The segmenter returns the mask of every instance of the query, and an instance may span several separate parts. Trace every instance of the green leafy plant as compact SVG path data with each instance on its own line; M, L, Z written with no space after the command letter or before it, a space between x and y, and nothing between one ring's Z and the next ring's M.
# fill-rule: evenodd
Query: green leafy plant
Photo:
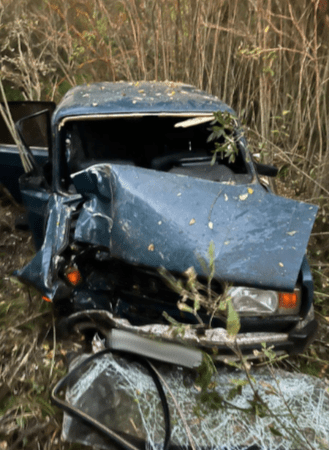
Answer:
M203 267L203 270L208 273L207 280L207 284L202 283L199 279L194 267L190 267L184 272L183 277L177 278L164 268L159 268L159 272L166 282L169 287L181 297L176 304L179 310L192 314L197 319L199 326L203 327L207 326L211 327L211 323L215 315L226 315L227 327L228 333L232 336L236 335L240 328L240 322L239 317L232 304L228 291L231 286L227 283L222 283L222 293L217 293L212 288L212 283L215 273L215 252L214 243L211 242L208 249L208 256L209 260L208 264L200 258L200 263ZM206 311L210 318L209 323L205 324L199 314L201 307ZM171 318L170 322L178 327L178 323ZM168 321L167 313L166 317Z
M219 111L214 113L214 121L211 122L212 127L211 132L206 142L210 142L214 141L215 148L213 157L211 163L212 166L215 163L218 153L220 153L223 160L224 157L228 158L229 163L234 163L238 153L238 149L235 141L234 132L234 127L236 118L228 112L223 112Z

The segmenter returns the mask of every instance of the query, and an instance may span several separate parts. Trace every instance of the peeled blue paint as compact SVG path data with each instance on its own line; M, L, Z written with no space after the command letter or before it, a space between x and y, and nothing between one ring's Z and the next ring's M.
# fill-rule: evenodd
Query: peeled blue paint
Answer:
M74 236L75 240L109 248L111 255L129 263L155 268L163 266L168 270L181 273L193 265L199 275L205 275L203 261L208 261L209 246L213 241L215 250L215 278L236 284L270 289L292 291L296 283L317 211L316 206L280 197L267 192L259 184L241 185L232 185L124 165L99 164L72 175L73 183L84 202L77 221ZM44 244L32 262L20 272L20 278L29 279L52 298L61 287L57 274L56 258L68 244L68 231L70 218L76 206L77 196L65 200L54 194L49 206L50 215Z

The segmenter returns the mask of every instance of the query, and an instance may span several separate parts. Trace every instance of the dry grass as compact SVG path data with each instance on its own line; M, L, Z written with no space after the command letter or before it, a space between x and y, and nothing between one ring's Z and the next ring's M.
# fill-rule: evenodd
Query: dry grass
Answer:
M288 167L284 174L297 180L299 193L317 199L322 196L327 204L329 196L329 103L329 2L325 0L303 0L296 2L289 0L249 0L245 2L221 0L169 0L165 2L158 0L38 0L0 0L0 27L2 76L7 85L7 93L18 93L26 99L46 98L59 100L67 89L82 82L129 80L170 80L186 82L217 95L236 109L250 131L255 151L260 152L263 160L269 161L278 160L280 167Z
M16 231L14 227L15 216L20 212L20 208L14 205L1 187L0 192L0 355L0 449L8 449L66 449L73 448L60 442L62 414L51 405L49 399L50 386L65 374L65 361L67 351L75 350L79 347L78 343L63 342L57 343L53 331L53 315L51 305L41 300L41 295L18 282L12 274L14 270L27 263L34 254L30 232Z
M318 339L304 356L285 362L286 366L322 377L329 377L329 352L328 341L329 319L329 246L328 242L329 176L329 2L325 0L248 0L244 2L236 0L70 0L0 0L0 55L1 75L8 99L59 99L70 87L83 82L130 80L171 80L189 83L217 95L236 109L246 128L252 149L264 161L273 162L280 168L278 188L280 194L317 203L320 209L309 247L309 256L315 281L315 306L322 327ZM61 414L49 404L49 386L64 372L65 344L56 342L52 331L53 319L50 306L41 302L39 294L16 283L11 272L28 261L33 253L30 234L14 231L14 218L18 210L1 192L0 221L0 410L0 448L55 449L74 448L59 442Z

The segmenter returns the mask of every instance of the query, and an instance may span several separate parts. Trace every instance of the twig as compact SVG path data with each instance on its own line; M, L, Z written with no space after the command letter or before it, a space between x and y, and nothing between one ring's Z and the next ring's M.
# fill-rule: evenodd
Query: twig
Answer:
M13 450L16 449L19 444L25 439L30 436L34 434L38 434L49 425L49 422L43 422L45 423L38 424L31 428L24 430L16 440L13 444L13 445L9 447L9 450Z
M272 142L267 139L264 137L262 137L267 143L271 145L278 151L277 156L278 156L282 159L287 162L296 170L302 174L316 185L328 195L329 195L329 191L322 185L314 179L304 171L294 164L290 158L285 154L285 152ZM257 136L261 137L258 132L254 131Z
M257 389L256 389L252 380L250 376L248 367L246 365L245 360L239 347L240 346L235 346L237 347L232 348L237 356L238 356L240 360L247 377L250 386L253 392L255 397L266 410L273 419L277 421L283 431L284 430L294 440L297 438L300 442L300 438L295 435L289 428L287 428L278 415L273 412L268 405L262 398L259 394ZM311 450L315 450L304 436L303 436L309 446Z
M33 320L44 315L48 314L47 310L46 312L38 313L28 318L12 327L8 328L8 330L20 328L20 327Z
M312 357L304 354L300 354L299 357L305 358L305 359L316 362L328 365L329 364L329 360L323 360L318 357Z
M311 449L312 447L313 449L312 445L306 435L304 431L299 427L297 419L295 415L286 400L283 394L277 379L274 374L272 363L271 364L271 361L269 366L272 377L273 378L275 382L277 387L277 391L290 415L291 416L296 427L302 435Z
M52 310L52 316L53 334L53 352L51 364L49 376L50 381L51 380L54 367L55 363L56 342L56 333L55 322L54 313Z
M172 391L168 385L167 383L159 372L149 360L149 363L152 368L155 372L169 393L172 398L176 408L179 414L182 421L188 437L192 450L196 450L196 447L192 436L191 431L187 423L184 415L183 412L179 406L177 401Z
M5 107L0 104L0 112L11 134L14 141L18 148L23 167L25 172L31 171L33 167L30 161L28 156L23 148L23 146L17 134L13 120L10 111L1 78L0 79L0 90L3 100Z
M26 364L30 355L34 349L37 341L37 337L35 337L32 344L27 352L16 368L14 370L7 384L8 384L9 388L11 384L16 375L22 366Z
M327 294L316 291L314 291L314 295L315 294L329 298L329 295Z

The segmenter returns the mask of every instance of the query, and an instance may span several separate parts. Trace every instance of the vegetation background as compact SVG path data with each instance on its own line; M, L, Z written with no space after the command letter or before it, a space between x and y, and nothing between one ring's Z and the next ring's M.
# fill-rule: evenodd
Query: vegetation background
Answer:
M329 295L329 126L329 0L180 0L0 0L0 60L1 76L8 100L59 100L68 89L78 84L98 81L141 80L172 80L191 84L218 96L236 110L246 130L253 151L263 161L276 164L280 169L277 187L279 193L318 204L320 208L309 249L309 255L315 280L315 295L316 311L321 323L319 338L307 353L286 365L326 378L329 372L329 345L328 341L329 311L328 303ZM18 209L2 190L0 221L0 381L0 448L70 448L59 440L60 416L48 401L50 383L63 373L64 344L58 344L52 329L52 309L41 303L39 295L18 284L11 276L13 270L28 261L33 253L29 235L14 230L14 217Z

